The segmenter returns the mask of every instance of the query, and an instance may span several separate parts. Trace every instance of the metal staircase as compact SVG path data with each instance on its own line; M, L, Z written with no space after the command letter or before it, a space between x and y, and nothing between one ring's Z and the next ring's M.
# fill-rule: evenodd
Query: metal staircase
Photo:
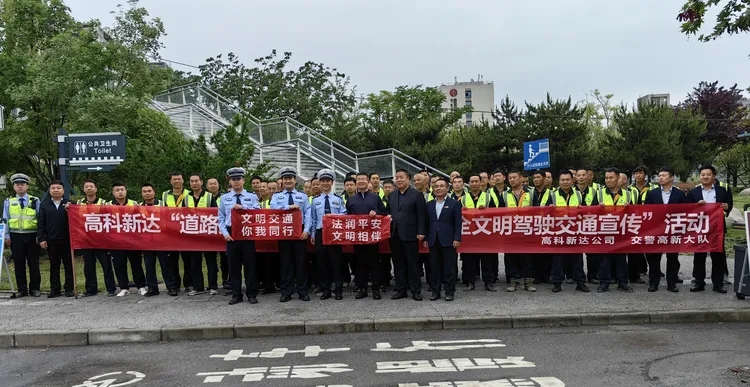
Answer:
M392 177L397 169L403 168L413 172L423 169L446 177L446 174L407 155L393 148L361 153L355 152L293 119L288 117L260 120L248 114L231 102L204 86L196 83L166 91L153 98L152 107L165 113L188 138L196 138L202 134L208 139L217 131L230 126L235 116L242 113L252 127L249 140L256 146L252 163L269 162L273 166L272 173L284 166L295 166L301 179L309 179L322 168L329 168L342 178L347 172L358 171L377 173L382 177Z

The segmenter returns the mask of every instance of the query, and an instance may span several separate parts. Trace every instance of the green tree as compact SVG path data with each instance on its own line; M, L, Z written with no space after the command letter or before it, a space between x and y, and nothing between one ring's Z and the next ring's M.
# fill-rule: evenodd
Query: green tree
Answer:
M710 162L714 154L711 148L711 144L703 139L706 133L707 123L703 117L683 107L678 107L674 109L674 117L673 124L680 137L679 144L681 148L676 151L681 151L682 157L682 163L674 168L676 172L685 182L695 170L701 165Z
M706 42L714 40L724 35L733 35L750 30L750 8L748 8L749 2L746 0L688 0L683 5L678 15L677 19L680 23L681 32L689 36L694 35L698 36L699 41ZM716 22L708 33L702 33L701 29L706 21L706 12L714 7L721 8L716 17Z

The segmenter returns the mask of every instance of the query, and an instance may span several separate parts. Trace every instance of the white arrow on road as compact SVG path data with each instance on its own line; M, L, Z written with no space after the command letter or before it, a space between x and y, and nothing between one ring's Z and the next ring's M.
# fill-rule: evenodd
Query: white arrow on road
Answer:
M99 171L103 169L102 167L98 166L96 167L88 167L87 170L94 170Z

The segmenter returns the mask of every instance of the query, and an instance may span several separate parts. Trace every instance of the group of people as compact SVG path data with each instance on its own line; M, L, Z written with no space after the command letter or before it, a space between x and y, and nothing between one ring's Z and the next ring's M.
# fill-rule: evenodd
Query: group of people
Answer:
M129 263L137 293L147 297L159 295L157 260L168 295L177 296L182 289L189 297L204 293L219 294L219 278L231 305L241 303L246 296L251 305L258 302L257 295L280 292L280 302L289 302L295 294L302 301L310 301L310 290L324 299L343 299L343 288L354 282L356 300L370 296L379 300L395 278L392 300L410 297L421 302L423 276L432 300L454 301L458 280L458 266L461 261L461 283L466 291L473 291L480 278L486 291L493 292L499 279L499 254L457 254L461 241L461 209L502 207L624 205L695 203L720 203L726 214L733 208L731 191L716 179L716 169L711 166L700 167L700 184L686 193L673 185L674 173L669 167L658 170L658 183L650 183L646 167L633 169L634 182L615 168L606 169L603 186L594 182L593 170L586 168L560 170L557 187L553 187L553 175L547 171L535 171L529 175L519 170L471 173L465 176L453 171L448 178L421 171L412 176L408 170L399 169L392 180L382 181L377 174L349 173L343 181L343 192L333 193L336 172L325 168L304 184L303 193L296 189L298 178L295 168L280 168L277 180L267 181L257 176L251 178L252 193L245 189L245 169L233 167L227 171L229 188L222 192L218 178L203 179L199 174L189 175L189 189L185 188L183 174L175 172L169 177L172 188L159 196L150 182L141 186L141 202L130 199L124 183L112 185L112 200L101 199L95 180L85 180L83 188L84 197L76 202L80 205L99 205L193 207L217 207L220 230L226 241L226 252L163 251L83 250L85 297L98 295L97 264L102 268L107 295L122 297L130 295ZM7 222L5 242L10 245L18 290L12 297L40 296L39 248L47 249L50 262L50 298L74 295L67 212L69 205L62 182L52 181L47 200L28 195L29 177L19 173L10 177L16 195L4 201L3 218ZM588 284L596 284L598 292L607 292L611 283L623 292L634 292L629 283L644 283L640 276L648 274L648 292L656 292L664 275L669 292L677 292L679 261L676 253L667 253L666 274L660 273L661 254L587 254L584 272L584 254L504 254L506 291L535 291L538 284L549 283L553 292L561 292L563 283L574 284L577 291L589 292ZM256 252L254 240L232 240L231 209L262 209L300 209L302 216L300 240L279 240L277 253ZM377 244L354 246L354 254L345 254L340 245L324 245L322 234L323 218L326 214L391 216L390 253L381 255ZM712 252L712 287L715 292L726 293L723 283L728 265L723 251ZM705 253L695 253L692 292L706 290ZM420 244L430 252L420 255ZM313 244L315 253L308 253L308 244ZM63 285L60 280L61 265L65 276ZM203 268L204 260L208 271L205 278Z

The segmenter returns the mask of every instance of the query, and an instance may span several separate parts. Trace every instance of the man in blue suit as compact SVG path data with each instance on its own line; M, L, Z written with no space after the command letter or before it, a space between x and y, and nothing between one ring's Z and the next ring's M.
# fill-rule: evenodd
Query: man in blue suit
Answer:
M447 196L449 184L447 179L441 177L433 184L433 194L435 198L427 203L426 209L429 226L426 240L424 242L425 247L429 248L431 271L429 280L433 291L430 300L434 301L440 299L441 283L446 293L445 301L453 301L457 279L457 249L460 245L461 241L462 219L460 203Z
M702 204L709 203L720 203L726 217L731 212L733 205L733 200L731 191L721 186L716 179L716 169L710 165L700 167L700 175L701 185L690 190L688 196L688 201L694 203ZM728 293L723 284L723 280L724 274L727 269L727 262L722 239L722 247L720 251L711 252L712 266L712 270L711 277L713 285L713 291L720 293ZM705 263L708 254L704 252L700 253L696 252L694 255L694 268L695 286L690 289L691 292L699 292L705 290L705 278L706 274ZM726 234L726 227L723 232ZM710 233L716 230L709 230Z
M658 175L658 181L661 188L649 190L646 194L643 204L677 204L686 203L687 199L684 192L678 188L673 186L674 170L665 167L659 170ZM648 292L657 292L661 274L660 267L662 253L647 253L647 257L649 272L649 285ZM666 279L669 292L678 292L677 283L680 265L678 257L678 253L666 253L667 258Z

